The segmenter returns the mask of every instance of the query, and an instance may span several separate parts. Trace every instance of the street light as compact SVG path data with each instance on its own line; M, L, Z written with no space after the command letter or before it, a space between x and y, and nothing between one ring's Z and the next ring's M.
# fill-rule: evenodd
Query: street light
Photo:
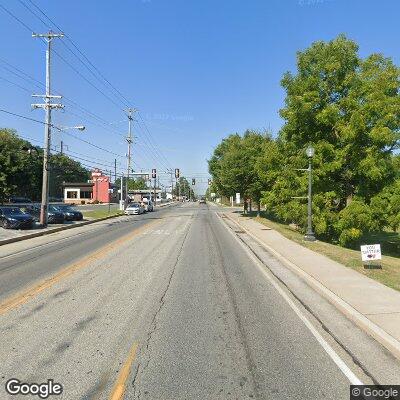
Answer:
M87 128L85 126L81 125L79 126L66 127L64 126L55 126L55 128L59 131L64 131L73 129L81 131L83 131Z
M316 240L312 228L312 157L313 157L315 153L315 149L310 145L306 150L306 156L307 154L309 160L308 175L308 224L306 233L304 237L305 241L314 241Z

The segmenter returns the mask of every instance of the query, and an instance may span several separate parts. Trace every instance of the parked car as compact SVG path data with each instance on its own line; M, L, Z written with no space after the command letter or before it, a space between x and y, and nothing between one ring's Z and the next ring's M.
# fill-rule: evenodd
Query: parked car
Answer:
M144 208L140 203L136 203L130 203L124 212L127 215L131 215L140 214L144 213Z
M49 197L49 202L52 202L61 203L65 200L63 198L59 197Z
M0 223L3 228L8 229L28 229L32 227L34 222L32 216L24 212L18 207L0 207Z
M154 211L154 206L152 201L150 200L146 201L144 201L143 204L145 211L146 212L150 212Z
M50 224L60 224L64 222L64 214L60 211L56 209L55 210L55 206L49 205L48 212L48 217L47 222ZM35 221L39 221L40 217L40 207L39 207L35 205L29 205L25 207L24 211L31 215Z
M32 200L28 198L22 197L17 197L13 196L9 198L9 203L32 203Z
M83 214L78 210L66 204L62 204L60 205L54 205L51 207L64 214L63 215L66 221L79 221L83 220Z

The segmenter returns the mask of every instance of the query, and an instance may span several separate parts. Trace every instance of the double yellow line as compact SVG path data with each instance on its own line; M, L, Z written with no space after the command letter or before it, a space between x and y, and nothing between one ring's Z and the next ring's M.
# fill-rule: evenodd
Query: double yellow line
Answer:
M126 383L130 373L131 367L133 363L136 356L136 352L139 344L135 342L131 348L129 352L128 356L118 376L117 380L109 397L109 400L120 400L123 398L126 388Z
M89 255L77 262L66 267L56 274L40 283L29 288L15 295L0 303L0 316L12 310L34 298L35 296L76 272L86 267L95 261L102 259L111 251L120 246L154 225L161 222L161 220L154 220L145 225L136 229L133 233L130 233L114 241L101 249ZM119 374L116 382L109 397L110 400L122 400L124 396L126 388L126 384L130 373L131 367L135 359L139 343L135 342L130 349L128 356Z
M130 233L114 241L106 246L75 263L66 267L56 274L49 278L7 299L0 304L0 316L25 303L47 289L76 272L86 267L91 263L95 261L103 258L112 250L123 244L155 224L160 222L160 220L155 220L137 229L132 233Z

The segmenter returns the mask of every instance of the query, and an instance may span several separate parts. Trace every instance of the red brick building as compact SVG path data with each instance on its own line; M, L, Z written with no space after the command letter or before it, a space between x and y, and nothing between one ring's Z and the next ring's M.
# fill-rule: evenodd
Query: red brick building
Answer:
M109 176L103 174L101 170L95 169L91 174L91 180L86 183L63 183L64 201L66 203L72 203L76 204L98 202L106 203L111 202L118 202L117 196L117 192L110 180ZM109 189L114 189L112 194Z

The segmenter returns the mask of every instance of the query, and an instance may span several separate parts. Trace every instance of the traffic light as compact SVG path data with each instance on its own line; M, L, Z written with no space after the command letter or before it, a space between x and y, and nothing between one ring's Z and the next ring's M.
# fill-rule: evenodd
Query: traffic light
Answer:
M176 168L175 171L175 178L177 178L177 180L180 176L180 172L179 168Z
M212 181L211 179L208 179L208 185L211 185Z
M195 185L195 178L192 178L192 185Z
M156 176L156 169L152 169L152 178L154 178L155 180Z

